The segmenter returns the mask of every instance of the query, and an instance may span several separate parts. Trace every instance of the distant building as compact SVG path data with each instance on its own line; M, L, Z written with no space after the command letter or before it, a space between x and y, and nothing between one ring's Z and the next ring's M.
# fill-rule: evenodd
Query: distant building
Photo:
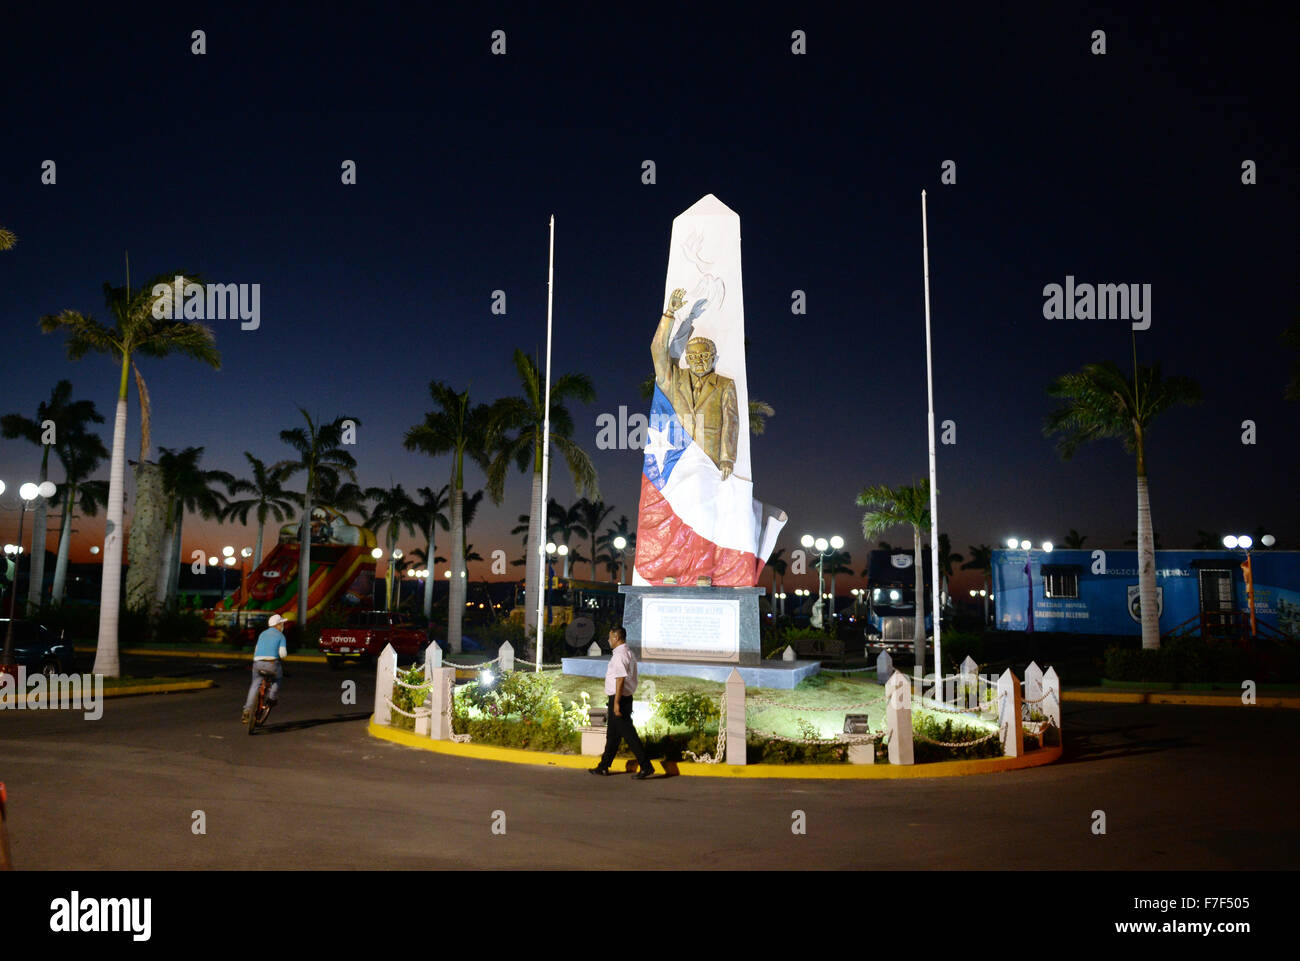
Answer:
M1000 550L992 551L992 581L997 629L1025 631L1028 627L1028 589L1032 577L1034 631L1141 636L1138 602L1138 563L1136 550ZM1160 550L1155 553L1160 634L1177 633L1240 635L1248 615L1248 601L1243 567L1245 552L1221 550ZM1250 553L1259 634L1300 636L1300 551L1257 550ZM1031 557L1029 573L1025 570L1027 552Z

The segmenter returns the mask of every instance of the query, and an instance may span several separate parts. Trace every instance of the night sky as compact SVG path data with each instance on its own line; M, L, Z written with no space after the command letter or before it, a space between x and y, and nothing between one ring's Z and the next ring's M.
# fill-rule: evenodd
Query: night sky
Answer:
M804 532L844 535L858 571L866 557L856 493L868 483L907 483L927 473L920 190L928 189L936 419L957 422L957 444L939 447L940 520L955 547L1084 532L1090 546L1120 546L1136 525L1133 460L1115 440L1088 446L1066 465L1041 433L1049 380L1092 360L1131 365L1129 322L1043 319L1044 284L1151 283L1152 327L1137 334L1138 360L1200 381L1205 402L1159 418L1148 446L1154 522L1165 547L1190 546L1198 527L1218 534L1266 525L1286 549L1300 545L1294 478L1298 404L1281 399L1293 359L1278 337L1297 316L1293 37L1267 12L1173 6L1155 14L1101 7L1004 12L962 6L846 17L792 5L786 13L727 13L710 4L548 14L487 7L413 15L314 6L303 11L247 14L191 6L76 15L65 9L5 16L0 222L20 239L0 260L4 411L31 415L61 377L99 405L109 445L118 368L103 357L67 361L63 336L40 334L37 319L68 307L108 320L100 285L124 283L123 251L130 251L133 284L179 267L210 282L261 283L261 329L215 321L220 372L181 357L140 362L152 394L154 447L205 446L204 466L246 475L243 450L271 462L290 454L277 433L301 423L297 404L324 418L357 416L361 485L442 486L451 462L404 451L401 436L430 406L426 386L435 377L485 403L518 390L511 352L544 350L548 216L556 215L554 371L590 374L598 401L573 407L579 441L594 453L605 500L635 523L641 454L594 450L598 414L646 410L636 385L648 376L673 216L713 192L742 218L749 392L777 409L752 451L756 497L787 510L786 553ZM512 473L502 507L485 505L468 536L478 552L522 553L510 529L528 506L529 477ZM26 442L0 440L4 507L39 467L39 450ZM187 519L185 554L255 537ZM103 516L80 522L74 561L102 536ZM140 416L133 386L127 456L138 454ZM575 496L562 464L554 465L553 493L565 503ZM192 30L206 30L207 54L190 54ZM506 31L507 55L490 54L493 29ZM790 53L794 29L807 31L807 55ZM57 185L41 184L43 160L57 161ZM794 289L806 291L807 316L791 315ZM6 541L16 537L17 512L0 514ZM1106 30L1106 55L1090 54L1093 30ZM1256 161L1258 185L1241 184L1244 159ZM357 185L339 182L346 159L357 161ZM1241 444L1244 419L1256 421L1258 444ZM489 311L495 289L507 292L506 316ZM943 161L956 161L957 184L939 182ZM657 183L642 184L643 160L655 161Z

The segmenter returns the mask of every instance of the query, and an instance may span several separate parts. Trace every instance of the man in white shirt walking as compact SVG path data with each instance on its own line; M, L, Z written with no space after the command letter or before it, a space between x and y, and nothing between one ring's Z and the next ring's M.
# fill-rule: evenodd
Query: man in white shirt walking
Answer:
M633 696L637 683L637 664L635 656L626 643L626 632L622 625L611 629L608 639L612 651L605 678L605 692L608 698L607 735L605 750L598 765L589 772L596 775L611 775L610 767L624 739L638 762L638 770L633 779L645 779L654 776L653 766L646 755L645 749L635 729L632 718Z

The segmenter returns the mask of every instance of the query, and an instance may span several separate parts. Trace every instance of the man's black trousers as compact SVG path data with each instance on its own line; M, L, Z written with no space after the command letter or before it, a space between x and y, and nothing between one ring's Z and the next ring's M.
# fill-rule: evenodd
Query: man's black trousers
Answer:
M605 749L600 761L600 767L608 769L613 762L622 742L626 741L638 763L641 770L648 770L649 762L644 747L634 727L632 718L633 700L631 695L622 696L619 702L621 717L614 714L614 695L608 695L608 710L607 735Z

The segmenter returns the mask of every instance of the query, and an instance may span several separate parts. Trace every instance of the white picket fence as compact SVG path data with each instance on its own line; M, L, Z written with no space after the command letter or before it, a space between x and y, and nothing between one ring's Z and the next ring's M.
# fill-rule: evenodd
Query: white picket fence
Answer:
M885 682L886 706L884 730L820 738L791 738L756 729L763 737L808 745L847 745L849 763L875 764L875 743L883 738L891 764L913 765L915 739L946 747L967 747L998 737L1004 757L1023 757L1025 727L1031 726L1043 745L1051 734L1061 743L1061 682L1053 667L1044 672L1033 661L1028 665L1023 683L1009 668L993 682L977 674L978 666L968 656L956 676L940 679L940 700L923 699L924 709L978 718L997 709L996 729L979 739L956 742L938 742L914 733L912 722L912 679L896 668ZM507 642L493 661L478 665L444 665L440 646L432 643L426 652L422 683L408 683L397 679L397 654L387 645L378 660L373 718L376 724L391 725L393 711L414 718L415 733L438 740L469 741L469 735L456 735L452 728L452 707L457 666L483 668L498 663L502 671L514 668L513 650ZM871 706L871 701L828 709L788 703L765 696L748 697L742 675L733 667L721 698L718 741L712 754L689 755L699 763L746 765L747 704L797 711L845 714ZM397 687L428 690L421 706L409 713L393 704L393 691ZM600 754L603 747L603 728L583 728L582 754ZM1043 716L1042 720L1030 723L1025 716L1031 708ZM951 700L945 695L945 686L958 692ZM985 701L983 691L996 690L996 696ZM883 654L878 668L887 667L888 654Z

